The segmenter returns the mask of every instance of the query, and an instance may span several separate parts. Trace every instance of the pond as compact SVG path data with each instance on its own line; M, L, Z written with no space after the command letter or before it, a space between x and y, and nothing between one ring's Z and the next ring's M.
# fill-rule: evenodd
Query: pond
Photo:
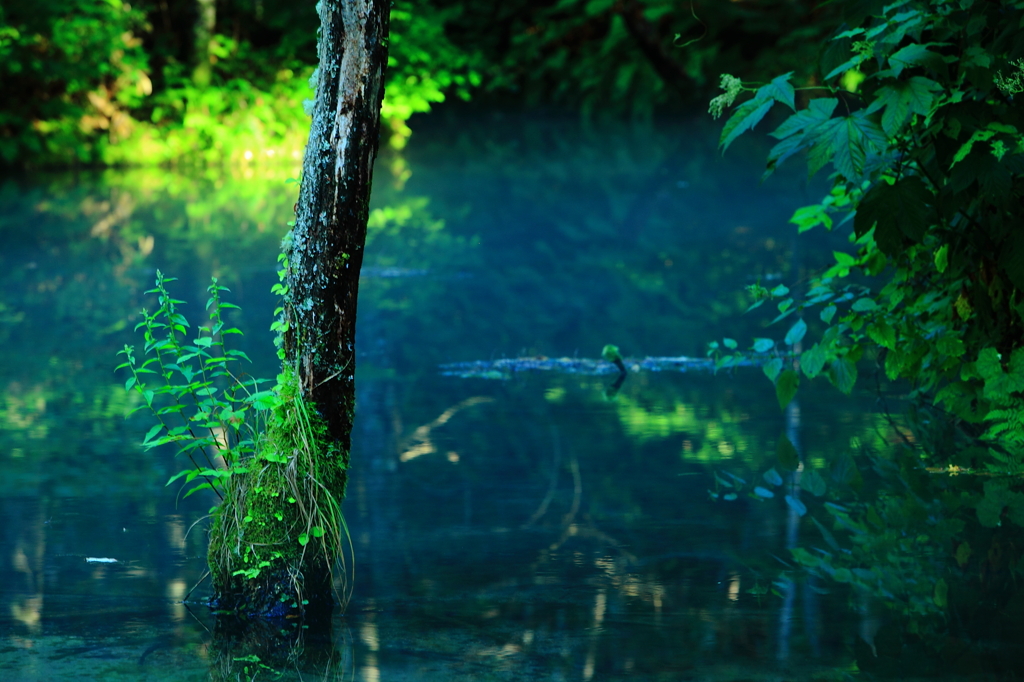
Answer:
M325 632L311 633L288 650L258 657L203 607L208 498L163 485L182 464L169 452L139 446L150 424L125 391L116 351L142 341L132 331L158 269L178 279L172 289L197 323L211 275L229 287L254 375L272 377L277 369L271 332L276 255L296 198L295 168L255 167L223 171L116 170L9 178L0 184L0 642L0 679L13 680L219 679L474 680L761 679L841 677L872 644L880 620L872 605L830 585L779 578L789 547L818 533L782 496L722 501L732 475L753 484L774 462L781 433L798 447L806 470L827 472L831 462L865 446L884 447L899 436L877 410L874 391L844 396L819 378L784 413L760 368L651 370L641 363L647 357L705 357L708 341L734 339L745 349L759 336L781 341L788 327L763 310L748 313L747 284L805 283L846 241L840 234L796 235L787 218L822 192L797 169L759 184L766 142L754 140L723 158L716 149L716 127L700 118L634 130L581 126L576 120L487 115L472 120L436 118L422 124L402 153L387 151L378 163L360 302L357 412L352 475L345 510L355 549L352 601ZM604 344L616 344L626 359L627 379L615 388L615 375L564 371L572 358L599 361ZM483 372L445 371L444 365L483 362Z

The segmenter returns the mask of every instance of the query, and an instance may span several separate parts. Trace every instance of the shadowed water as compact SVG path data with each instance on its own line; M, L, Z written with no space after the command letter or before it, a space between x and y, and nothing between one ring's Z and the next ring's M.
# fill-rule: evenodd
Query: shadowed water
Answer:
M617 344L627 358L704 357L707 341L730 337L747 349L755 336L782 339L788 326L764 327L771 314L745 314L745 285L804 282L844 240L838 235L810 235L796 244L789 214L817 196L798 174L758 186L764 149L753 146L719 157L713 127L701 122L637 131L585 131L569 121L491 119L424 126L401 156L385 153L378 166L360 301L357 421L346 515L355 547L353 602L329 629L292 637L286 650L254 654L244 635L228 635L203 606L207 512L215 500L162 485L182 464L168 451L143 452L139 444L150 425L143 413L123 418L135 403L113 368L123 344L142 344L132 331L157 269L177 277L174 294L202 304L211 274L229 287L256 376L275 375L271 332L276 254L297 193L286 168L184 175L168 171L114 171L9 179L0 185L0 561L0 680L231 679L461 680L774 679L842 676L880 624L871 608L834 586L778 578L790 545L815 533L781 498L712 501L733 474L752 484L774 461L779 434L787 431L809 469L824 471L841 454L896 438L867 393L847 399L819 379L783 414L771 384L756 365L715 373L629 364L627 380L610 392L615 375L551 371L446 374L441 365L530 357L538 367L551 357L598 363L604 344Z

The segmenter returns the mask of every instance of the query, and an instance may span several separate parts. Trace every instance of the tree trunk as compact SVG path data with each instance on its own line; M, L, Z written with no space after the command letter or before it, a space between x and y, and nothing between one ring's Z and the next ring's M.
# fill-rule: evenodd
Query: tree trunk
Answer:
M200 87L206 87L210 84L212 73L212 66L210 62L210 45L216 24L216 9L215 0L196 0L197 16L194 31L193 59L194 63L193 78L193 83Z
M388 35L389 3L384 0L320 0L319 66L310 135L305 154L295 226L284 242L287 282L283 312L283 367L279 382L280 405L273 410L248 474L233 477L211 532L210 561L217 607L262 616L285 616L296 612L328 612L333 602L331 570L347 534L339 509L345 493L354 410L355 333L357 290L365 240L372 171L377 152Z

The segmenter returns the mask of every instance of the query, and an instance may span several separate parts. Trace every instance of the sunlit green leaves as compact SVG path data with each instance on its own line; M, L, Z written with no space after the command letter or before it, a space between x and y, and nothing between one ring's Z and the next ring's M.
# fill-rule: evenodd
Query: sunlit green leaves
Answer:
M192 466L171 478L170 483L183 478L186 485L202 479L191 487L186 496L207 488L219 492L231 475L246 470L238 465L240 458L251 456L254 450L254 438L242 436L243 430L252 427L248 413L250 407L267 410L279 404L280 399L273 391L257 391L259 380L250 379L244 384L237 381L228 369L229 364L247 358L243 352L224 349L223 336L234 329L225 329L221 312L234 306L220 300L220 292L227 290L214 279L208 289L211 295L207 306L210 319L209 326L201 327L192 345L184 345L184 335L189 323L177 309L183 302L172 297L165 288L173 279L158 271L155 289L160 306L155 312L143 312L143 319L138 328L143 330L146 341L146 354L153 354L139 366L129 345L121 353L128 359L117 368L130 370L132 376L125 383L126 390L139 394L157 419L144 438L143 445L146 450L173 443L181 455L188 457ZM139 380L140 374L156 374L160 378L146 385ZM222 469L200 464L213 462L217 456L226 464ZM229 377L232 383L222 386L222 377Z
M949 244L945 244L935 251L934 262L937 270L940 274L945 272L948 266Z

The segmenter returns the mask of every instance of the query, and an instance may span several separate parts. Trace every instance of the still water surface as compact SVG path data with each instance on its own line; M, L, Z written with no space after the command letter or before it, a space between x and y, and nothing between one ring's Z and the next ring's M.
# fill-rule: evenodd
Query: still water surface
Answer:
M495 118L475 123L436 124L417 133L403 155L385 154L378 166L360 305L357 416L351 483L345 509L356 550L353 602L327 632L310 633L299 647L246 661L253 649L230 637L199 602L205 595L204 573L208 499L181 499L162 483L179 467L171 452L143 452L139 444L149 425L143 415L123 418L133 404L113 366L122 345L140 343L131 331L157 269L178 277L175 294L201 303L211 274L230 287L255 374L273 377L275 360L270 332L276 254L296 195L289 168L202 175L136 170L10 179L0 184L0 628L0 680L235 679L458 680L619 680L837 678L854 667L856 653L878 625L871 614L831 586L778 581L778 560L808 530L781 499L712 502L716 470L753 480L773 463L779 434L787 431L812 469L867 443L883 444L891 436L868 395L841 398L833 388L813 382L786 414L779 411L772 386L755 367L724 373L632 372L614 399L607 397L613 377L527 371L488 379L442 375L440 364L516 357L599 357L603 344L616 343L627 357L704 354L707 341L733 336L745 348L756 335L781 339L786 330L746 310L745 286L754 282L795 284L826 263L842 237L814 234L796 244L788 216L820 191L795 174L758 186L764 149L753 143L723 159L715 152L715 131L700 121L647 131L585 131L567 122Z

